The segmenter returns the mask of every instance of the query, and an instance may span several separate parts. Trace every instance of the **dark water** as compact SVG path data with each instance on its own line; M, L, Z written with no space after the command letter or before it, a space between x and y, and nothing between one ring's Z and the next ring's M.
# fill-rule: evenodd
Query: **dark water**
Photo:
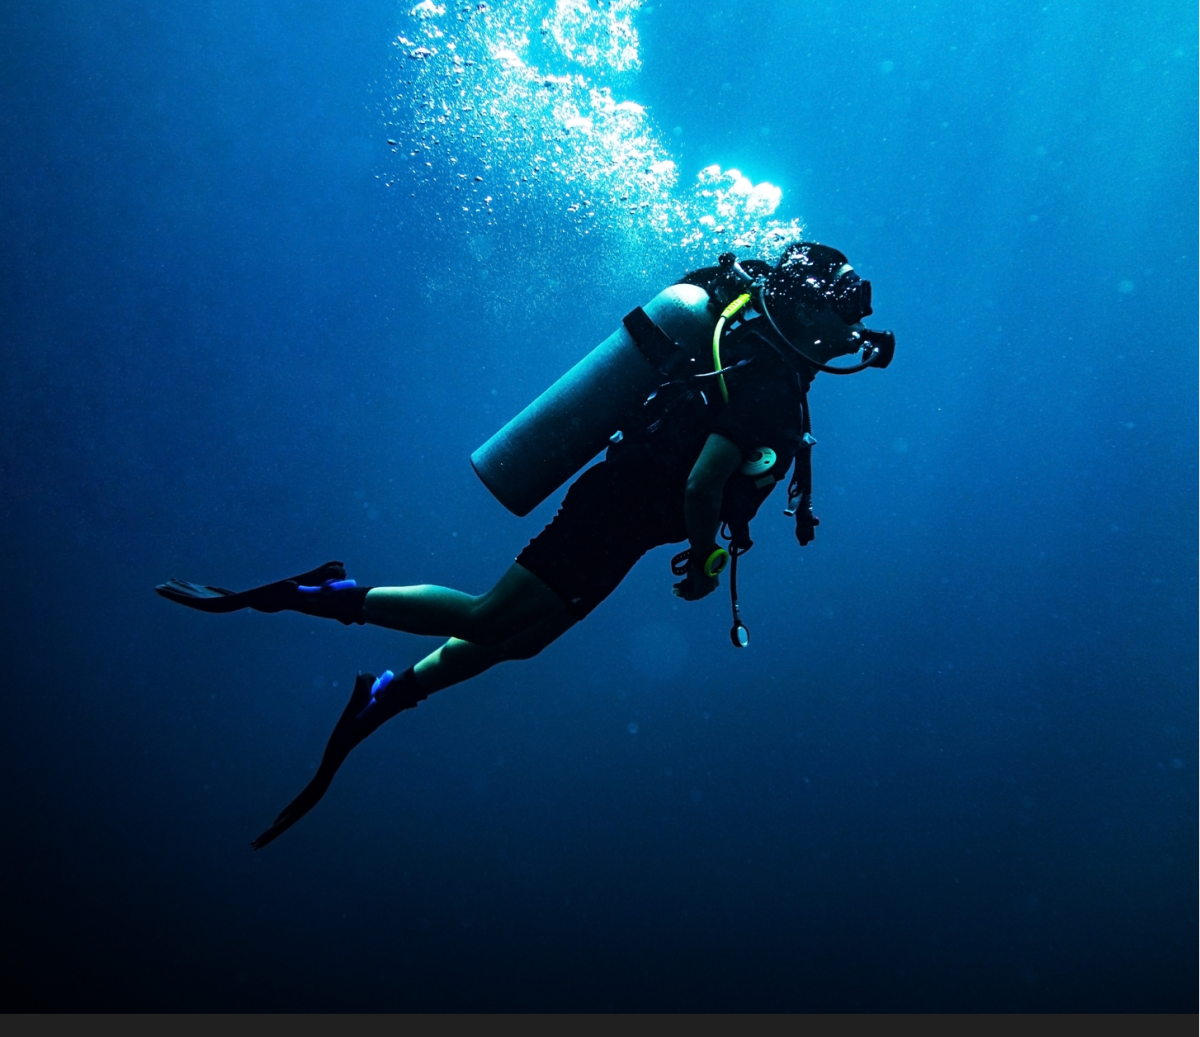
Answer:
M896 329L901 347L890 371L815 383L817 542L800 551L772 499L740 578L752 649L730 648L726 599L675 603L664 549L648 558L596 614L533 662L503 666L404 715L354 753L320 808L262 854L247 845L309 776L356 671L410 666L435 642L289 616L202 617L162 602L151 587L170 575L245 587L340 557L368 584L438 582L482 592L554 509L517 521L475 480L467 454L685 262L625 224L584 240L534 192L480 224L456 215L449 183L384 143L413 101L390 40L412 25L404 4L38 2L0 8L0 148L3 622L3 1007L49 1009L1196 1010L1197 960L1196 373L1197 69L1193 3L1034 2L799 4L661 1L637 15L643 67L613 80L614 97L637 97L687 181L713 161L783 187L781 215L845 251L875 286L877 325Z

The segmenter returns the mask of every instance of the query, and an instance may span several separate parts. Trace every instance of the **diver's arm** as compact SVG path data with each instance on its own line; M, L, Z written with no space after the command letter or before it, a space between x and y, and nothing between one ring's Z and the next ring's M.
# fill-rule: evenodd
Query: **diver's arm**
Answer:
M708 595L718 584L718 578L704 576L703 567L714 547L720 522L720 511L725 483L742 462L742 451L733 442L714 432L708 438L688 478L685 494L684 509L689 542L689 570L686 580L676 586L676 594L689 600Z
M742 462L742 452L733 442L721 435L714 433L709 436L688 478L684 505L689 543L694 555L711 547L716 541L724 484Z

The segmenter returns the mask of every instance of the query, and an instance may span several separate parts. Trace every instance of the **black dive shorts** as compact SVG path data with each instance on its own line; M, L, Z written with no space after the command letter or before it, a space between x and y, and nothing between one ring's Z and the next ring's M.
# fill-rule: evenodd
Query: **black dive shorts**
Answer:
M554 520L518 555L516 562L543 581L565 602L569 615L583 619L613 591L642 556L654 547L686 540L686 525L683 513L683 485L666 485L651 471L629 465L603 461L584 472L570 488Z

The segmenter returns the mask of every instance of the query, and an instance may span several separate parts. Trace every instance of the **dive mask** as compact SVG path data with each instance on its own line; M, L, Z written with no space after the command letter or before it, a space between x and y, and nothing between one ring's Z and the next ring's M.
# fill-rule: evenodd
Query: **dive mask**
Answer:
M799 242L788 247L784 252L772 277L771 291L781 302L802 311L815 309L825 302L847 326L853 326L872 313L870 282L862 279L852 268L844 255L836 249L815 243Z
M857 324L873 312L871 304L871 282L860 278L852 268L840 275L824 292L824 296L840 319L847 325Z
M827 303L835 314L848 326L853 326L872 313L871 300L871 282L860 278L851 268L839 276L831 283L816 276L809 276L785 293L791 296L792 305L802 314L810 318L812 314L823 303Z

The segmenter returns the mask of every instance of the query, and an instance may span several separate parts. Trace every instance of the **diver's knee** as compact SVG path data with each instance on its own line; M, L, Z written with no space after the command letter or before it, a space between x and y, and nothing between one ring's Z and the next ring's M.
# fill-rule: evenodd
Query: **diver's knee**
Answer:
M513 602L505 600L493 590L472 599L467 611L467 623L471 632L470 641L487 647L495 647L514 635L520 621Z
M538 655L546 647L546 643L541 641L530 641L519 638L510 638L500 642L498 647L506 661L517 661L530 659Z
M527 628L519 633L503 640L499 648L506 659L515 660L530 659L538 655L574 624L574 620L564 619L558 622L543 622Z
M457 624L458 628L454 636L482 647L494 647L503 640L506 633L496 621L497 611L489 600L489 594L470 597L461 613Z

